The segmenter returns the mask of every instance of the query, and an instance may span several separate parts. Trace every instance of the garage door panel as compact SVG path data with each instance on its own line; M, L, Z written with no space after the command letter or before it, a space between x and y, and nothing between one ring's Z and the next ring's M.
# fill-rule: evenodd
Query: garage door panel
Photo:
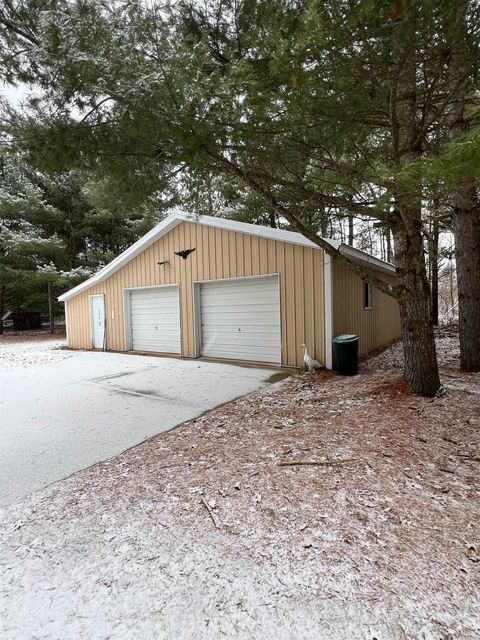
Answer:
M161 308L155 308L149 305L148 306L150 313L155 313L157 316L161 316L167 319L171 317L171 309L165 309L165 307ZM143 317L145 313L145 308L139 308L137 309L132 309L132 316L138 316ZM174 306L174 303L168 303L168 306Z
M236 315L244 313L250 315L254 314L258 316L266 315L273 316L277 313L277 309L273 310L271 305L264 303L260 305L258 304L248 305L248 310L245 309L245 305L239 302L234 305L229 303L227 300L222 304L208 305L208 310L205 310L205 315L212 315L216 314L221 315L225 315L225 305L228 304L229 308L228 313L233 315L233 311Z
M235 300L238 294L247 293L251 300L262 300L266 291L274 293L276 292L277 286L274 287L254 288L246 286L240 287L233 285L230 287L225 287L223 286L219 287L217 291L208 291L205 295L207 299L220 298L230 300Z
M143 312L146 303L151 310L154 310L160 313L168 313L170 309L169 310L169 306L166 307L165 305L175 305L178 300L178 296L176 297L166 296L162 302L157 302L153 296L149 296L135 302L132 306L132 311L137 312Z
M241 343L233 344L229 342L226 343L216 342L209 345L205 345L209 352L224 353L228 350L230 357L234 356L231 354L243 354L253 352L257 354L257 355L268 356L276 346L275 344L265 345L267 344Z
M173 318L173 320L171 316L163 316L154 312L148 316L142 315L132 316L132 321L141 326L142 324L150 326L160 323L164 326L178 327L178 318Z
M277 292L276 287L274 288L257 289L252 292L247 288L242 288L232 287L232 292L222 287L217 291L213 293L209 292L205 295L205 299L211 303L228 301L234 304L237 303L239 296L248 295L249 300L253 303L255 302L260 303L264 302L265 295L274 296Z
M271 326L267 326L263 327L255 327L254 330L248 332L246 335L245 332L240 333L241 337L247 335L252 337L264 340L269 340L269 337L272 342L277 343L277 338L271 338L272 333ZM214 331L204 330L203 333L204 338L206 338L218 336L220 340L221 335L230 336L232 332L229 325Z
M171 288L168 284L167 287L162 290L162 287L152 287L151 290L144 289L140 288L131 290L135 293L134 303L140 300L147 298L152 298L158 302L160 293L161 290L161 298L164 299L171 298L172 300L176 298L178 294L178 287Z
M163 326L169 326L176 327L178 323L178 317L172 318L172 315L163 315L153 312L147 316L143 314L133 315L132 313L132 321L140 325L145 324L151 324L154 319L156 323L161 322Z
M168 337L172 339L177 339L178 331L174 329L167 330L163 327L160 335L158 329L150 329L150 327L146 327L142 330L141 334L136 336L137 340L145 340L148 338L153 338L160 341L165 337Z
M232 299L223 298L207 299L206 301L206 308L217 311L224 311L226 303L232 309L242 310L243 305L244 294L239 294ZM249 302L249 308L255 309L259 312L271 309L271 304L263 299L259 299L256 301Z
M178 287L158 287L160 288L130 290L130 313L132 344L132 350L180 354L181 350L179 294Z
M213 344L225 346L229 344L234 345L246 344L245 345L273 346L278 344L277 338L264 334L256 334L252 335L247 332L236 335L232 335L231 333L223 332L216 333L204 334L204 344Z
M269 282L260 280L265 277L263 276L255 276L251 278L235 279L236 278L212 281L204 284L208 285L212 284L216 285L215 292L223 288L228 289L230 292L234 286L237 289L247 289L251 291L255 289L264 289L269 287L274 288L276 287L276 283L273 279ZM267 278L274 278L277 276L264 276Z
M269 327L279 326L275 316L265 316L265 314L248 316L245 314L238 314L234 317L226 313L222 315L210 315L206 314L203 316L204 324L208 327L216 325L225 328L229 326L236 327L249 327L254 328L258 326Z
M227 280L201 284L200 293L200 309L202 333L202 354L211 357L267 362L280 364L281 359L280 305L278 279L277 275L256 278L237 280Z
M260 353L253 348L251 351L243 350L244 349L236 351L229 351L229 355L227 359L223 350L213 350L209 351L208 357L213 358L244 361L247 362L263 362L273 364L269 353Z

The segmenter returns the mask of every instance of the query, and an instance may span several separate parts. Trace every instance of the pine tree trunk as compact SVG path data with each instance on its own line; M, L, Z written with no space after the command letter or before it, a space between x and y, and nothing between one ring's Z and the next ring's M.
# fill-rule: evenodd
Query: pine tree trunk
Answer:
M433 325L438 325L439 321L438 296L439 277L438 262L439 227L438 219L434 216L431 222L429 249L430 279L431 295L431 315Z
M348 244L349 246L353 246L354 240L354 223L353 216L354 215L350 214L348 220Z
M480 371L480 206L473 186L465 186L461 197L459 188L454 208L453 225L455 240L455 249L457 272L457 280L459 319L460 349L461 368L468 371Z
M454 271L455 271L453 263L453 258L451 258L450 261L449 283L450 285L449 289L450 291L450 310L453 311L458 304L458 300L456 304L455 302L454 287ZM452 318L454 318L455 313L452 313Z
M54 309L52 295L51 284L52 283L48 282L48 299L49 315L50 333L53 334L54 332Z
M391 242L391 233L389 228L388 227L385 231L386 243L386 261L392 263L393 259L392 245Z
M322 213L321 216L320 221L321 227L320 232L321 236L325 238L328 237L328 227L329 219L326 213Z
M480 205L477 194L478 178L473 175L464 177L459 183L452 200L453 215L452 215L455 241L459 319L459 332L461 363L462 370L480 371ZM449 72L451 89L450 102L447 114L452 139L465 133L469 128L469 122L466 116L466 105L469 93L473 91L476 72L476 57L469 48L469 36L466 17L468 0L460 0L451 4L450 11L446 13L446 30L450 47L449 54Z
M420 232L414 230L416 225L412 225L412 231L408 234L404 224L399 224L394 231L395 260L399 282L404 288L404 293L399 301L401 318L401 323L404 357L404 376L411 390L418 395L431 397L435 395L440 386L433 328L431 319L430 294L423 252L423 240Z
M394 190L395 210L390 217L390 226L393 232L396 270L399 282L403 290L399 301L404 355L404 377L414 393L424 396L434 396L440 387L438 368L430 305L430 292L426 270L422 231L421 200L421 187L413 179L407 190L400 177L398 187ZM418 16L418 6L415 0L401 0L397 3L398 13L393 19L391 36L392 70L390 96L390 117L392 156L398 169L418 160L422 153L422 138L419 134L417 118L417 70L416 63Z

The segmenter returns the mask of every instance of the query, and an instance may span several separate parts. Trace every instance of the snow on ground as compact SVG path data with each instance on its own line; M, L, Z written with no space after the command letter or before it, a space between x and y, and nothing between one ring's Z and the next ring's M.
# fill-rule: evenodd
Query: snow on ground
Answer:
M454 325L445 325L436 330L437 357L440 368L441 367L444 374L451 369L458 369L459 363L458 328ZM377 369L386 370L401 370L403 365L402 342L398 341L387 349L381 350L378 354L368 357L363 366L363 371L373 371Z
M61 337L47 335L35 335L29 334L27 340L21 340L21 336L15 335L2 336L0 339L0 371L7 371L19 367L27 367L31 365L55 362L71 357L72 353L65 349L66 343L65 338Z
M114 459L91 467L1 512L1 573L0 610L2 639L30 639L231 638L415 640L467 640L480 637L480 543L479 530L479 375L459 373L456 341L440 335L444 379L448 380L446 395L432 400L409 395L394 364L398 346L362 365L360 376L345 379L328 373L299 375L223 406L168 433L153 438ZM320 465L279 466L282 462L316 462Z
M87 351L38 350L43 344L32 339L29 349L23 348L7 362L9 369L2 371L3 354L0 348L0 409L2 417L0 425L0 507L12 504L33 492L97 462L111 458L153 436L171 429L221 404L255 390L263 384L269 384L273 373L276 380L280 373L270 368L241 367L230 364L185 359ZM67 355L66 359L50 360L50 356Z

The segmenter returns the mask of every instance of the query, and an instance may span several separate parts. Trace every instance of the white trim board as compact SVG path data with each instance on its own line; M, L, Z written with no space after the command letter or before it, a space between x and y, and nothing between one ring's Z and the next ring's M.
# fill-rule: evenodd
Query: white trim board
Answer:
M333 365L333 290L332 257L325 253L324 256L324 316L325 328L324 332L325 344L325 368L332 369Z
M69 331L68 310L68 305L69 304L65 303L64 308L65 327L66 335L66 344L68 348L70 348L69 337Z
M96 284L105 280L182 222L189 222L230 231L247 234L311 248L320 249L317 245L299 233L282 229L278 229L209 216L196 216L185 213L173 213L166 218L116 258L87 280L60 296L58 300L63 302L75 296ZM386 273L395 273L394 266L364 252L334 240L323 239L341 253L355 262Z

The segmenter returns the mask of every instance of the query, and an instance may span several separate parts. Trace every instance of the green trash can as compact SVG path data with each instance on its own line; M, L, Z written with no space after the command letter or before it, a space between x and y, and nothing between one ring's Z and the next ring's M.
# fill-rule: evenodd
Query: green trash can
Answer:
M359 340L358 336L352 335L342 335L336 336L333 340L334 348L334 356L337 372L341 375L356 375L358 372L358 346Z

